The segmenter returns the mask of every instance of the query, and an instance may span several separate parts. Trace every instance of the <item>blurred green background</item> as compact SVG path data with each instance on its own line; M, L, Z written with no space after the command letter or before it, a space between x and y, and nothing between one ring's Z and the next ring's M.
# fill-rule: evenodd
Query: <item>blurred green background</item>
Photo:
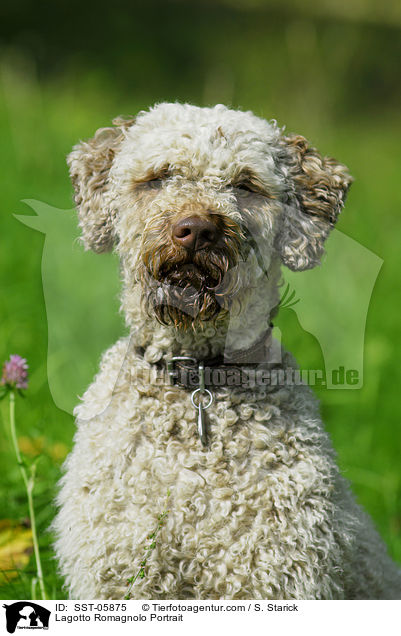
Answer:
M47 587L52 598L65 598L51 550L51 535L46 531L54 514L53 499L62 461L70 448L74 431L73 418L54 405L47 381L47 319L40 268L45 236L18 222L12 214L33 214L22 200L37 199L62 210L73 207L65 157L75 142L88 137L118 114L129 115L160 101L188 101L203 106L220 102L257 113L309 138L322 152L335 156L348 165L355 179L338 228L385 260L372 295L366 327L364 385L359 391L319 391L323 416L334 443L343 472L351 482L359 500L372 515L393 556L401 563L401 451L399 381L399 316L400 226L400 114L401 4L394 1L329 0L319 3L303 0L218 0L214 2L165 1L96 3L64 2L40 4L22 0L2 3L0 11L0 90L1 188L0 274L1 278L0 362L15 352L27 358L30 366L30 386L25 400L17 400L17 419L21 448L28 459L40 455L35 498ZM0 403L1 427L0 537L0 598L30 598L34 561L19 538L27 522L27 505L20 475L9 444L7 400ZM302 330L293 309L283 309L280 322L285 342L304 367L321 368L321 353L317 340ZM96 320L106 335L104 347L115 338L116 326L110 327L100 309ZM9 565L10 543L14 541L18 571ZM81 295L91 285L90 275L83 269ZM69 270L61 271L60 285L68 285ZM110 259L111 279L115 274L116 262ZM95 370L98 359L90 361Z

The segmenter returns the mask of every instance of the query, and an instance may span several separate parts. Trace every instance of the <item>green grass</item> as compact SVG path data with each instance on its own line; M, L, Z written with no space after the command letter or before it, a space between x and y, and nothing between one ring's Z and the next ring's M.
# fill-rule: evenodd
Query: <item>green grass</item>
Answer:
M23 78L6 67L3 71L0 98L1 171L2 177L1 205L0 266L2 284L0 338L0 362L15 352L27 358L30 366L30 385L26 399L17 402L17 425L20 435L35 440L38 448L44 446L38 472L35 500L47 587L53 598L65 598L51 549L51 536L47 530L54 514L53 503L61 462L54 450L56 443L70 449L74 432L73 416L56 407L49 389L47 369L47 317L42 284L42 253L45 236L18 222L12 214L33 214L22 199L37 199L61 209L71 209L71 190L64 157L76 141L91 135L97 127L105 125L118 113L131 114L148 105L121 97L112 87L103 88L95 77L40 84L28 77ZM384 262L373 293L366 325L364 387L355 391L327 391L319 388L323 416L338 453L340 466L352 484L359 500L372 515L394 558L401 562L401 478L399 466L401 447L397 349L400 344L398 291L395 282L401 267L399 246L401 193L398 186L400 166L399 142L400 124L395 116L329 123L297 117L287 104L288 128L302 132L325 152L338 157L349 166L356 179L339 225L340 229L383 258ZM28 514L22 481L12 453L7 424L7 404L0 405L2 427L0 500L2 518L23 521ZM280 320L285 342L304 367L320 368L322 361L320 346L314 337L301 329L294 309L283 310ZM30 580L35 569L32 557L29 565L0 589L1 598L30 598ZM242 95L239 104L261 112L257 101ZM67 266L60 271L60 289L68 287L69 271ZM100 328L108 345L108 316L104 314ZM83 271L81 293L92 285ZM263 104L263 112L268 113L268 104ZM91 368L98 363L94 358Z

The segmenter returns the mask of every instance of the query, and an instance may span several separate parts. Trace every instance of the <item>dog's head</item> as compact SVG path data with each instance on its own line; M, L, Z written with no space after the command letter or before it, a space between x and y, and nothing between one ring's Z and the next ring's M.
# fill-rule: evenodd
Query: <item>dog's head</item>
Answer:
M204 108L178 104L161 104L146 112L141 112L135 120L115 120L114 127L99 130L93 139L75 146L68 159L85 247L100 252L109 250L115 245L122 259L125 282L125 298L129 295L135 281L140 280L147 308L162 322L184 327L217 318L229 310L236 298L242 303L255 277L262 271L268 272L279 260L293 270L309 269L317 264L324 250L324 243L342 208L351 179L346 168L334 160L320 155L303 137L287 135L273 123L269 123L248 112L230 110L223 106Z

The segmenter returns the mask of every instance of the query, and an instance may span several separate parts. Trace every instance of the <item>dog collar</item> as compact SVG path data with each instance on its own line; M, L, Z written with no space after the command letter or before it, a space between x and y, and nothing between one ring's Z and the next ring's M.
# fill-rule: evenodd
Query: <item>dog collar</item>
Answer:
M228 356L221 354L215 357L200 360L193 356L174 356L166 361L169 380L171 385L176 385L186 389L193 389L199 386L201 371L204 379L205 388L220 388L226 386L234 386L240 383L241 378L246 379L249 369L253 369L263 363L268 363L268 353L271 342L272 330L273 326L271 322L269 327L250 348L236 351Z
M167 371L170 383L185 389L192 390L191 397L191 403L198 412L197 429L203 447L207 445L207 428L205 411L210 407L214 399L211 389L226 387L245 386L249 384L250 373L262 364L268 362L267 357L268 349L271 343L272 323L252 347L246 350L240 350L231 355L228 362L222 354L211 359L199 360L192 356L174 356L167 361Z

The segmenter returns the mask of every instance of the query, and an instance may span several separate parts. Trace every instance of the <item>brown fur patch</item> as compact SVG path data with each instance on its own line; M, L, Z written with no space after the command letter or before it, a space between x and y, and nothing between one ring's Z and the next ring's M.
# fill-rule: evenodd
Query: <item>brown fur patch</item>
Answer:
M117 150L124 138L123 130L128 128L134 123L134 119L126 119L118 118L114 120L115 127L102 128L97 131L93 138L88 141L77 144L67 158L71 178L75 193L75 202L78 209L79 221L83 236L85 247L90 248L97 252L104 252L112 249L114 238L114 219L116 215L116 211L105 204L104 195L107 189L109 172Z
M238 285L233 269L238 261L241 231L235 223L217 214L207 215L221 230L221 239L218 246L193 252L188 251L174 243L171 236L171 224L177 220L177 216L166 225L165 219L155 219L154 223L145 230L140 251L142 260L139 265L138 276L142 284L144 307L149 315L155 315L161 324L172 324L180 328L187 329L201 322L213 320L217 318ZM178 217L187 215L189 210L184 210Z
M295 191L303 212L323 219L334 224L344 203L347 191L353 180L345 166L334 159L328 157L324 157L313 147L308 142L303 136L297 135L283 136L283 141L288 148L290 171L295 187Z

